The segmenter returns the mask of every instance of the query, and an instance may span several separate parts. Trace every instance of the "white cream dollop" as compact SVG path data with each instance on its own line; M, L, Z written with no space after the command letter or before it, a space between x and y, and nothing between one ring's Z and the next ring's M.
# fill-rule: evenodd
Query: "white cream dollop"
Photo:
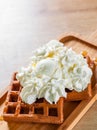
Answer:
M35 69L37 74L40 76L44 75L51 76L52 76L55 71L56 71L57 67L57 63L54 59L50 58L45 59L41 60L39 63L38 62Z
M70 90L74 90L78 92L80 92L87 88L87 86L90 82L92 74L92 70L89 67L86 60L81 54L76 54L70 47L69 49L62 44L61 42L54 40L52 40L47 44L33 52L33 56L32 56L30 64L29 63L28 67L22 67L20 71L17 73L16 77L20 82L20 83L22 86L23 87L21 92L20 95L22 99L25 103L31 104L35 102L37 98L45 98L48 102L52 104L53 102L57 103L60 97L67 97L67 93L64 88L68 88Z

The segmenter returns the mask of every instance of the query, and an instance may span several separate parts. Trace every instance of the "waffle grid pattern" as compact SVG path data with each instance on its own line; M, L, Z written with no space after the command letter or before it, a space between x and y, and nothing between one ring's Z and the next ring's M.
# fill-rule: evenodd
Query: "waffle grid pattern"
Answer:
M30 105L22 102L22 101L19 95L21 91L22 87L19 82L20 81L17 81L15 77L16 75L16 73L14 73L10 87L10 89L7 95L4 111L3 116L5 120L9 121L13 120L11 121L16 121L31 122L52 123L59 124L63 122L63 111L64 99L62 98L61 97L57 104L49 104L45 99L41 98L42 99L36 99L38 100L34 103Z
M10 86L10 88L8 92L7 96L3 113L3 116L4 120L9 121L27 122L33 122L44 123L61 124L63 122L64 118L63 108L64 108L64 98L60 98L60 99L57 104L50 104L44 99L43 98L39 99L34 103L30 105L23 102L22 101L19 95L21 95L20 94L22 87L19 82L19 81L16 80L16 73L14 73L12 79ZM91 82L85 90L79 93L75 91L68 91L67 89L67 98L65 100L70 101L82 100L90 98L92 95L92 86L94 86L93 83L95 83L95 78L94 74L95 70L95 65L93 61L87 56L86 58L87 60L88 65L89 65L93 72L93 75L91 79Z

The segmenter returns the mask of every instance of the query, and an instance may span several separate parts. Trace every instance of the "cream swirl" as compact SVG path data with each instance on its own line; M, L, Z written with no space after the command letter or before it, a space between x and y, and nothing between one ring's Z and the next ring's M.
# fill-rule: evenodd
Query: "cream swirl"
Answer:
M45 98L48 102L52 104L54 101L56 104L60 97L67 97L67 92L66 94L65 88L67 88L70 90L74 90L78 92L80 92L84 90L87 86L91 79L92 73L91 69L89 68L86 60L81 54L77 54L70 48L69 50L67 47L63 46L63 44L58 41L54 40L53 40L49 42L49 43L33 52L33 56L32 56L30 64L29 63L28 67L22 68L21 69L16 76L16 77L20 82L20 83L23 87L22 91L21 91L20 95L23 101L29 104L31 104L36 101L37 98Z

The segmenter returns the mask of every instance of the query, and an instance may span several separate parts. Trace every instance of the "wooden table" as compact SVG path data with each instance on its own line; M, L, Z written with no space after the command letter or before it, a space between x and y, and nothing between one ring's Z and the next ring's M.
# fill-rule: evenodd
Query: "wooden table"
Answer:
M8 0L2 0L4 1L0 1L0 91L9 83L12 72L15 71L22 66L24 66L29 62L28 57L30 57L32 53L32 49L33 50L47 42L52 39L56 39L57 37L63 33L70 32L76 32L82 35L87 36L88 36L97 29L97 0L84 0L86 1L80 0L47 0L49 1L41 0L28 0L30 1L24 0L19 0L15 1L11 0L7 1ZM75 127L74 130L92 130L97 129L97 103L95 103L92 107L80 121ZM14 129L14 125L7 127L6 125L6 130L10 130ZM3 127L2 122L0 122L0 129L4 128ZM22 126L22 124L19 128L17 125L17 130L21 130Z

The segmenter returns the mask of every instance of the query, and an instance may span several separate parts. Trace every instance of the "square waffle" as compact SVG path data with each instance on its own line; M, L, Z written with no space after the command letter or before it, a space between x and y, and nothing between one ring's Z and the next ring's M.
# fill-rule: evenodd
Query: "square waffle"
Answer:
M27 122L31 122L48 123L59 124L63 122L63 110L64 102L64 98L60 98L60 99L57 104L49 104L45 99L41 98L42 99L36 99L38 100L34 103L30 105L22 102L22 101L19 95L21 91L22 87L19 82L20 81L17 81L15 77L16 77L16 73L14 73L10 87L10 91L9 89L6 100L4 109L3 114L3 116L4 120L9 121Z
M83 57L86 58L88 65L91 69L93 73L91 80L91 84L90 82L87 87L84 91L80 92L76 92L75 90L71 91L67 89L64 91L67 91L67 98L65 98L65 100L72 101L82 100L87 99L91 97L92 97L92 87L94 86L95 82L95 75L94 77L95 69L95 65L94 60L93 62L87 54L86 56Z
M14 73L12 79L10 86L10 88L8 92L7 96L3 113L3 116L4 120L9 121L26 122L32 122L45 123L60 124L62 123L64 119L63 115L64 99L64 98L61 97L57 103L58 104L50 104L44 99L43 98L39 99L34 103L30 105L23 102L22 101L20 97L20 93L22 89L22 87L19 82L16 78L16 73ZM85 90L81 92L77 92L73 90L73 91L66 90L67 92L67 98L65 98L65 100L71 101L82 100L90 98L92 95L92 82L94 82L94 74L93 75L91 81L91 82ZM94 72L95 66L94 62L88 57L85 58L87 58L87 62L90 67L92 70Z

